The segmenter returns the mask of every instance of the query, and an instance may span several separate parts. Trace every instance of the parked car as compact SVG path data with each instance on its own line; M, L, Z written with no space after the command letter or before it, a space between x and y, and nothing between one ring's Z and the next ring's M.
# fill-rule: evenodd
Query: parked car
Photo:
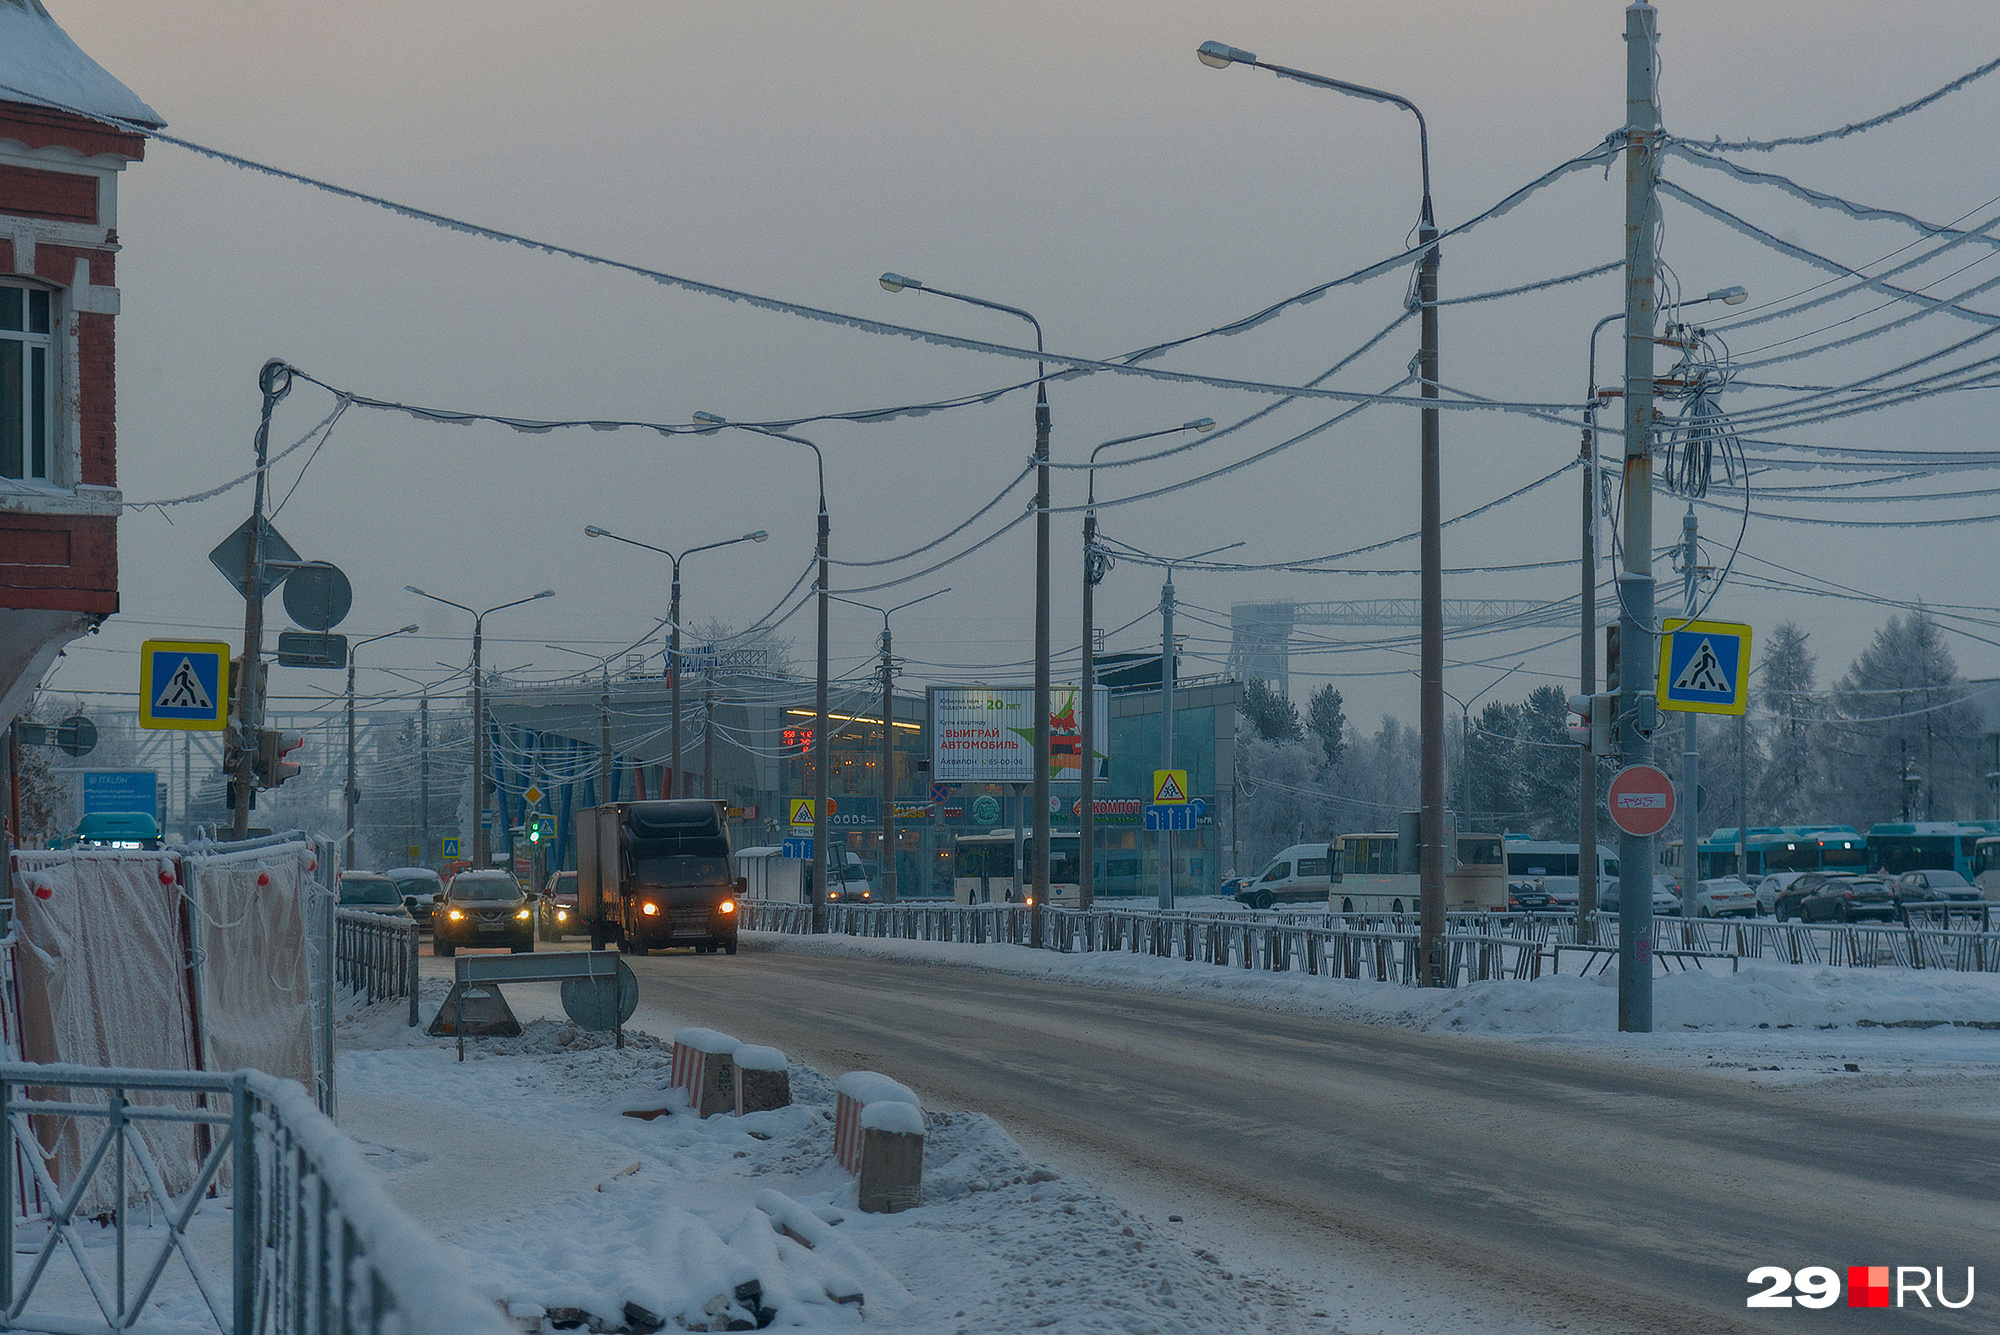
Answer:
M1757 914L1757 896L1751 886L1734 876L1696 881L1692 908L1693 916L1699 918L1718 918L1736 916L1751 918Z
M430 926L435 903L443 894L443 884L439 873L423 867L401 867L389 869L382 874L394 882L406 909L421 926Z
M1236 898L1251 882L1253 878L1246 876L1235 876L1224 879L1219 885L1217 891L1218 896L1226 898Z
M1755 893L1759 914L1774 915L1776 911L1775 899L1777 895L1806 873L1793 871L1764 875L1755 885Z
M340 875L338 903L340 907L357 909L386 916L407 919L411 916L393 880L383 874L361 871L347 871Z
M1674 893L1670 884L1658 875L1652 879L1652 910L1655 916L1679 916L1681 912L1681 901ZM1599 879L1598 890L1599 910L1606 912L1619 912L1621 905L1620 882L1618 877L1604 877Z
M1549 911L1553 906L1553 901L1541 878L1511 880L1508 886L1508 911L1533 912Z
M1549 897L1548 910L1574 912L1578 909L1580 893L1580 879L1576 876L1550 875L1538 878L1544 893Z
M475 948L507 946L517 953L533 951L535 942L534 913L514 875L501 869L465 871L454 877L432 918L433 955L450 958L460 946Z
M1898 909L1887 882L1880 877L1809 872L1799 876L1775 897L1776 913L1781 922L1795 918L1803 922L1892 921L1898 916Z
M578 916L578 874L575 870L553 872L548 876L538 901L536 917L542 940L558 941L571 931L587 932Z
M1903 873L1890 883L1892 895L1898 906L1917 904L1975 904L1983 902L1983 893L1955 870L1915 870Z

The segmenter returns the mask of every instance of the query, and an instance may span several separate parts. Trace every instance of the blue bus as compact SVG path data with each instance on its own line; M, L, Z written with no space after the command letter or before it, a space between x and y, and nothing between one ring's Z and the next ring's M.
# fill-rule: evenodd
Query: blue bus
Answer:
M2000 821L1973 822L1895 822L1874 824L1866 836L1870 868L1892 876L1910 870L1950 869L1970 879L1974 873L1973 862L1980 839L2000 834Z
M1753 827L1745 832L1743 866L1737 864L1737 827L1716 828L1699 846L1701 879L1735 875L1747 881L1779 872L1830 870L1856 873L1870 868L1870 841L1848 825L1803 825L1778 827Z

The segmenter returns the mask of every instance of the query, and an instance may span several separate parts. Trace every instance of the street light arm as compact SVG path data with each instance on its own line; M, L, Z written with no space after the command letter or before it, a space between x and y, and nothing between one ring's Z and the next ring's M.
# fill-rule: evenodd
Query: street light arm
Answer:
M1094 504L1094 471L1098 454L1107 448L1192 430L1204 433L1212 430L1215 424L1214 419L1205 417L1185 422L1179 426L1125 436L1104 442L1094 447L1088 457L1088 489L1087 504Z
M357 641L350 648L350 655L352 650L382 640L405 634L415 633L421 628L414 623L396 630Z
M465 611L476 617L480 615L476 610L461 603L434 595L414 586L405 586L407 591L430 600Z
M695 421L718 428L731 427L756 433L800 445L813 451L816 461L818 481L819 506L822 516L826 511L826 496L823 453L813 441L771 428L752 424L732 422L715 414L697 411L694 415Z
M477 614L482 620L485 615L544 598L554 596L554 590L545 590L532 595L488 608L483 612Z

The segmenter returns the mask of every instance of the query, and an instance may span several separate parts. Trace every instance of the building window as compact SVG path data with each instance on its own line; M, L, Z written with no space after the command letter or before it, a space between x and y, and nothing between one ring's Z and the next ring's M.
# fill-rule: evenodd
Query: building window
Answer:
M54 391L51 293L44 289L0 284L0 478L50 480L54 461L52 432Z

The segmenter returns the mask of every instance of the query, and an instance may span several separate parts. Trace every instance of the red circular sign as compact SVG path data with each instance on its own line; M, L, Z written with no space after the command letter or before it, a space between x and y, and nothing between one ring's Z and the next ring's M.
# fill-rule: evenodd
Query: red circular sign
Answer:
M1625 833L1642 837L1657 834L1671 822L1676 805L1674 789L1668 775L1657 767L1642 764L1628 767L1614 776L1609 786L1606 802L1612 820Z

